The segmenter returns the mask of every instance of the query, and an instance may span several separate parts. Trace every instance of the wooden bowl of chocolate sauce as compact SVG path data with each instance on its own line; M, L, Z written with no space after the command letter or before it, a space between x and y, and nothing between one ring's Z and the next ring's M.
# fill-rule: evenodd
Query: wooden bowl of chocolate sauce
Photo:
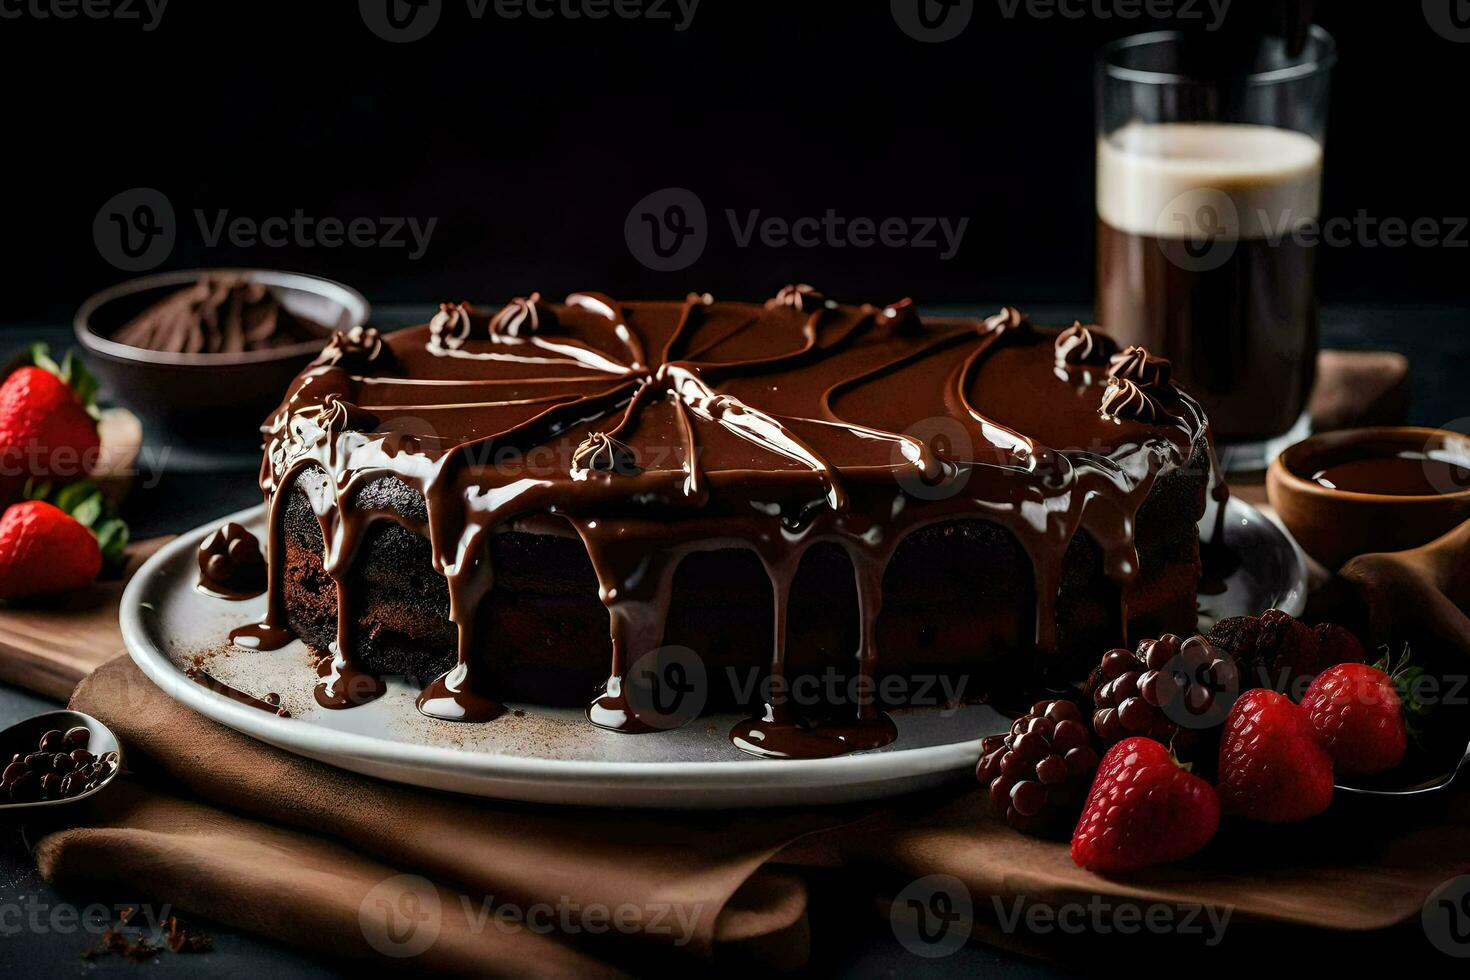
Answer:
M1470 518L1470 437L1448 430L1405 427L1348 429L1320 434L1293 445L1279 456L1267 473L1267 490L1272 505L1305 551L1331 571L1358 554L1405 551L1437 539Z

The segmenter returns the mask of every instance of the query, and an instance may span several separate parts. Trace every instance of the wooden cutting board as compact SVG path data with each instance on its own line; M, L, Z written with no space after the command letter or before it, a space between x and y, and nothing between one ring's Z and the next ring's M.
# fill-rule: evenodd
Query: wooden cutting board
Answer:
M127 565L121 578L99 582L87 590L51 601L31 603L23 607L0 607L0 681L65 701L79 681L100 665L125 651L118 624L119 607L124 586L145 560L170 540L168 536L136 542L127 547Z

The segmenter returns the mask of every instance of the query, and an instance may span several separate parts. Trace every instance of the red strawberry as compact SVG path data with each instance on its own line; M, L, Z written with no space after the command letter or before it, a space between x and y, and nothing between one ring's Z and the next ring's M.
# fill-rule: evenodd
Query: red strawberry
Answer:
M1369 775L1386 772L1402 762L1407 748L1410 715L1417 713L1417 705L1412 696L1413 681L1421 674L1418 668L1406 668L1407 656L1391 674L1386 659L1375 666L1357 663L1348 663L1333 667L1318 676L1303 698L1302 706L1340 773Z
M1101 873L1130 872L1157 864L1181 860L1198 852L1214 837L1220 819L1220 805L1215 791L1207 782L1178 766L1164 745L1150 739L1135 736L1117 744L1105 754L1071 843L1071 856L1077 865Z
M24 598L70 591L83 587L95 580L101 569L103 560L97 539L89 529L53 505L40 501L27 501L8 508L0 519L0 599Z
M65 483L85 477L98 460L100 445L97 420L90 412L96 384L71 356L57 366L40 346L31 353L36 365L17 368L0 386L0 505L20 499L28 479Z
M1320 743L1306 711L1279 693L1259 688L1243 695L1234 705L1227 720L1220 748L1218 789L1224 812L1267 823L1287 823L1308 819L1326 810L1332 799L1334 780L1332 758Z

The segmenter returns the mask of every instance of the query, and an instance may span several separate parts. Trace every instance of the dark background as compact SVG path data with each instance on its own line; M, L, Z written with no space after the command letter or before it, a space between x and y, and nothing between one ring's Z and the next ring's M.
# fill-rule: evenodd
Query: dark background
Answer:
M1092 286L1093 52L1102 41L1153 26L1146 20L1005 17L999 0L976 0L971 26L953 42L920 44L897 28L886 0L839 3L703 0L687 32L668 22L471 19L462 0L446 0L440 23L425 41L392 45L369 32L355 4L172 1L152 33L135 21L0 19L0 65L6 136L0 321L65 322L88 293L133 275L107 264L93 243L92 220L108 197L135 186L163 190L178 213L178 242L160 269L239 264L302 270L346 281L377 302L493 301L516 293L596 288L635 298L709 289L721 297L763 297L796 278L848 299L1040 303L1090 301ZM1374 4L1336 0L1318 13L1342 45L1329 140L1325 216L1440 218L1470 214L1461 118L1470 46L1437 35L1416 0ZM832 209L850 217L942 215L972 219L958 256L944 263L933 250L735 247L723 210L796 217ZM427 255L411 262L402 248L206 248L191 212L197 208L260 219L302 210L311 217L438 217ZM1466 297L1467 248L1322 248L1327 300L1458 302ZM683 272L653 273L630 256L622 231L630 207L645 194L675 184L693 189L708 207L713 230L703 258ZM1230 17L1245 16L1254 0L1233 0Z

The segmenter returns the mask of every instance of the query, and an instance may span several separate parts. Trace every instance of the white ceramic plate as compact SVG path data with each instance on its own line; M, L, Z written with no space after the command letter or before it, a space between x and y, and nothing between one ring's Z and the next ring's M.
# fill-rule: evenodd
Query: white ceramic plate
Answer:
M215 721L282 749L362 774L413 785L486 797L534 802L627 807L688 808L779 806L857 801L913 792L970 773L977 759L979 738L1005 730L1009 722L989 706L895 713L899 739L886 748L833 759L769 761L746 756L727 741L734 715L707 716L673 732L634 736L620 735L591 726L578 710L524 705L490 724L470 725L424 718L413 705L417 690L391 679L386 696L348 712L318 709L311 695L314 673L307 650L298 642L272 653L231 649L226 638L231 627L254 621L264 612L264 598L238 603L211 598L197 592L196 548L217 522L183 535L158 552L131 581L122 601L121 624L127 648L142 670L171 697ZM1292 596L1305 596L1305 566L1287 536L1247 504L1231 502L1226 541L1240 540L1247 564L1228 580L1226 593L1212 598L1211 616L1221 616L1277 605L1294 612ZM278 692L290 719L239 703L190 680L183 671L198 656L215 679L257 696ZM228 517L245 525L263 539L263 506Z

